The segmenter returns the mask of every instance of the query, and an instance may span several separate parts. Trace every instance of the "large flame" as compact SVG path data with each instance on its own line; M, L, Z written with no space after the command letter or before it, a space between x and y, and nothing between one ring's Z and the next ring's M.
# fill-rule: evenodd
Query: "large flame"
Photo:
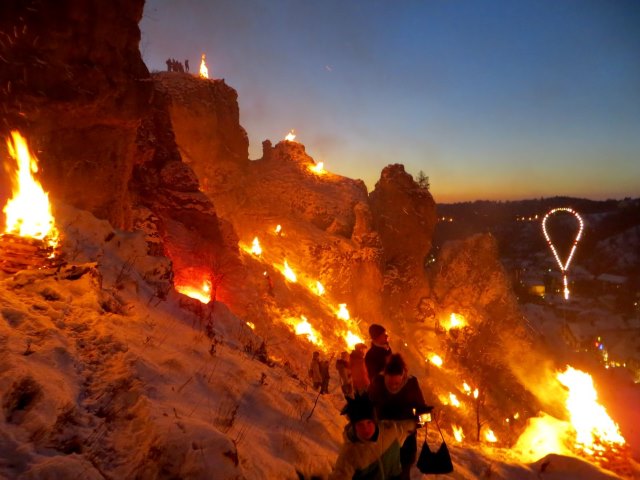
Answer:
M204 53L202 53L200 66L199 71L199 76L202 78L208 79L209 78L209 74L208 69L206 65L205 59L206 57Z
M456 328L460 328L466 325L466 322L464 316L455 313L451 313L448 326L444 328L448 330Z
M313 344L321 347L323 343L320 338L318 333L313 328L305 316L301 316L301 320L299 322L295 323L294 328L296 335L304 335Z
M25 139L21 135L18 131L11 131L11 138L6 141L10 155L17 161L18 169L11 179L12 183L12 198L8 201L3 210L6 215L6 223L5 232L21 236L44 240L54 248L58 240L58 233L47 194L32 174L38 171L37 161L36 157L31 155Z
M317 162L319 163L313 165L309 167L310 170L315 173L321 175L326 173L326 171L324 168L324 163L322 162Z
M296 136L295 134L295 130L293 129L285 136L285 140L291 142L295 141Z
M623 445L625 440L620 433L618 425L609 417L604 407L597 402L597 393L594 387L592 377L588 374L568 366L566 370L557 374L557 378L568 390L568 396L566 402L566 406L570 416L571 422L576 432L576 448L590 455L603 451L608 447L613 449L617 446Z
M348 331L346 335L344 337L345 341L350 349L352 350L357 344L364 343L364 340L358 335L350 331Z
M296 283L297 281L297 277L293 270L291 269L286 260L284 260L283 269L283 273L285 277L289 282Z
M339 319L346 321L350 320L350 314L347 308L347 304L343 303L339 305L339 309L336 315Z
M459 443L461 443L464 438L464 435L462 427L456 425L452 425L452 429L455 440Z
M200 284L196 284L192 285L185 284L175 285L175 290L182 294L192 298L196 299L205 304L208 304L211 300L211 286L209 281L205 281Z
M443 362L442 358L438 355L434 353L429 356L428 361L430 361L430 362L438 367L442 367L443 363Z

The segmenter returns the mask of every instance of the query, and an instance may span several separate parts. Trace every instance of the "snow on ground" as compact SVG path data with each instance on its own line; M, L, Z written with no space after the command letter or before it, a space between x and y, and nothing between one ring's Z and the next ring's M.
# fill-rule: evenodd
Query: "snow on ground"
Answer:
M109 224L72 209L60 214L67 240L66 252L69 265L57 271L27 271L0 277L0 390L3 412L0 431L0 477L29 479L110 478L295 479L297 473L326 475L330 470L340 446L345 419L338 414L343 401L335 379L329 395L321 396L307 386L302 374L283 362L266 359L257 347L263 340L219 302L213 308L212 329L206 329L207 318L198 305L173 292L162 300L160 285L168 267L166 259L147 256L143 235L113 231ZM469 479L603 479L618 478L578 459L552 455L526 465L515 452L470 445L456 446L448 436L456 472L438 478ZM430 428L430 445L438 445L438 434ZM291 335L282 337L282 344L291 343ZM309 359L314 348L309 344L306 351ZM415 470L413 479L423 477Z

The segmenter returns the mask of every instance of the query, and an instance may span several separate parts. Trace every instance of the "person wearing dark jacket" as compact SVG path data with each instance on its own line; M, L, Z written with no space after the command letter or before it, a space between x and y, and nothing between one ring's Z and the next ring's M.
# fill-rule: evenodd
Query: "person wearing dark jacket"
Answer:
M418 415L428 412L433 408L426 405L420 387L416 378L408 375L406 363L400 354L392 354L385 367L383 375L379 375L373 379L369 388L369 397L375 406L378 417L382 420L401 420L414 419ZM417 451L417 438L415 433L408 436L401 448L400 453L402 469L402 474L399 478L403 480L409 480L411 467L415 463Z
M372 341L372 345L365 355L365 362L370 382L383 371L388 358L392 353L389 344L389 338L384 327L377 324L372 324L369 328L369 333Z
M398 480L402 470L400 459L400 447L408 435L415 432L417 424L414 420L388 421L377 421L374 410L374 406L365 394L364 396L356 395L354 399L348 398L343 412L349 420L344 432L344 442L333 470L328 480Z

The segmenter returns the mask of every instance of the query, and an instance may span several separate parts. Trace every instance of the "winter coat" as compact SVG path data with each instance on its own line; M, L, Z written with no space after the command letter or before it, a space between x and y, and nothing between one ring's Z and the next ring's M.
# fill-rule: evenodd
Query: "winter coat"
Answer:
M367 352L365 356L365 362L369 379L372 382L376 376L378 376L384 369L387 359L392 353L390 348L376 345L377 344L372 344L371 348Z
M367 371L365 365L365 355L359 350L354 350L350 355L350 361L352 380L353 386L356 392L362 393L367 391L370 383Z
M388 391L385 385L383 375L378 375L371 383L369 387L369 398L374 404L379 419L390 420L402 420L415 418L414 409L419 413L424 411L425 403L424 398L416 377L412 376L408 376L404 384L397 393L393 394Z
M377 437L374 441L361 441L356 437L353 425L349 423L345 429L345 442L341 449L333 471L329 476L329 480L390 480L399 477L401 472L400 457L400 447L409 434L415 431L416 423L412 420L398 421L382 421L378 422Z
M369 389L369 398L374 404L378 419L395 420L415 419L414 408L418 414L424 412L426 407L422 392L419 386L417 379L413 376L408 376L399 391L394 394L388 391L385 385L383 375L378 375L371 383ZM401 464L404 466L411 465L415 462L417 453L417 439L415 435L410 435L402 445L400 453L401 459Z

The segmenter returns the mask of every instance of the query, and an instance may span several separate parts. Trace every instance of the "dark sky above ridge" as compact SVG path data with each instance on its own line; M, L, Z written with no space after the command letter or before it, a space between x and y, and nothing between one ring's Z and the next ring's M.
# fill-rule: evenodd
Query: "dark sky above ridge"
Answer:
M147 0L142 26L141 54L150 70L164 70L167 57L190 61L192 71L197 69L201 52L206 54L211 77L222 78L239 92L241 122L250 138L250 158L260 158L262 140L269 138L276 144L293 127L310 155L332 172L364 180L372 190L385 164L400 163L414 176L422 169L430 178L432 192L437 202L483 199L516 199L560 195L602 199L640 196L640 2L635 0L413 0L397 1L215 0Z

